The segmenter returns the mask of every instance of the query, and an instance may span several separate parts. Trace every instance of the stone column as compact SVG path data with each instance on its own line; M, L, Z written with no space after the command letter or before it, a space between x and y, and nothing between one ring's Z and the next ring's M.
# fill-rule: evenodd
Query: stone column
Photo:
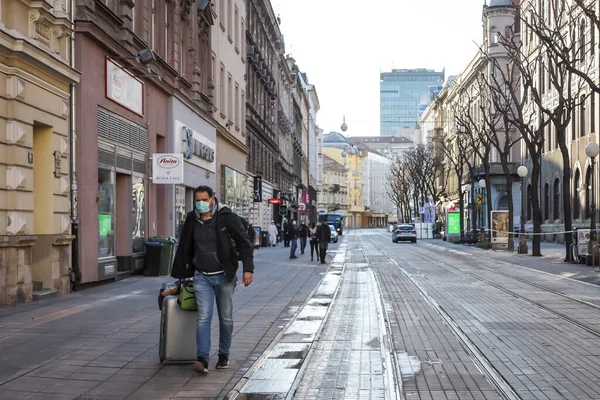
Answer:
M31 302L32 298L32 248L37 238L36 236L24 235L18 236L0 236L0 306L13 305L17 303Z
M72 261L71 257L72 241L76 238L72 235L57 235L52 246L52 271L56 271L54 289L58 290L60 294L68 294L71 290L71 267Z

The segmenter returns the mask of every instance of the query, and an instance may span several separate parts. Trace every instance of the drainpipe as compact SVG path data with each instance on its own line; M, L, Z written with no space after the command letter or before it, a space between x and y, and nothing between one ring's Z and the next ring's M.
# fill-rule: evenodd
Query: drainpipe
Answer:
M77 184L75 176L75 158L76 154L75 131L75 84L70 84L69 92L70 96L69 125L69 141L70 151L69 156L70 194L70 206L71 234L75 237L72 243L71 260L72 263L70 275L72 289L75 291L81 279L81 273L78 260L78 221L76 200L77 196ZM69 44L70 59L69 64L70 68L75 68L75 49L74 45L75 35L75 25L74 21L75 11L75 0L69 1L69 17L72 29Z

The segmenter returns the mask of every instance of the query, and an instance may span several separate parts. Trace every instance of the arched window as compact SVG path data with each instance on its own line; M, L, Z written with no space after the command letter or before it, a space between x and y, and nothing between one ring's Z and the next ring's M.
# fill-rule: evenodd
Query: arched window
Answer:
M580 185L580 179L581 181L580 173L579 169L577 169L575 175L574 181L573 196L573 218L576 219L580 219L581 217L581 206L579 193Z
M590 218L590 213L591 191L591 176L592 170L589 166L586 173L585 186L585 214L586 218Z
M560 218L560 201L561 197L560 182L558 178L556 178L554 182L554 192L553 207L553 219L555 220L559 220Z
M507 210L509 209L508 204L508 197L504 195L498 199L498 203L496 209L499 210Z
M530 184L527 187L527 200L526 198L527 206L527 210L526 217L527 215L527 220L531 220L532 218L532 188Z
M550 196L549 189L550 191L549 185L547 182L544 187L544 220L549 220L550 202Z

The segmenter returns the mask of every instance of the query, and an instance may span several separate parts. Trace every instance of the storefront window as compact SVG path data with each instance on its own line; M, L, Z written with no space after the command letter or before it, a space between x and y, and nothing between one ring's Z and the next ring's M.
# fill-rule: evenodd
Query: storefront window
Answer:
M175 189L175 239L179 240L182 228L185 221L186 215L186 188L182 186L176 186Z
M132 204L133 218L132 217L133 225L133 230L132 234L133 238L133 253L139 253L144 251L145 233L145 182L143 178L133 176L132 181L132 192L133 200Z
M98 258L114 256L114 217L115 195L114 172L103 169L98 169L98 195L97 199L99 228L98 233Z
M236 171L226 166L223 166L222 175L222 187L223 199L220 199L231 208L233 212L243 217L248 218L249 211L248 190L248 179L246 175Z

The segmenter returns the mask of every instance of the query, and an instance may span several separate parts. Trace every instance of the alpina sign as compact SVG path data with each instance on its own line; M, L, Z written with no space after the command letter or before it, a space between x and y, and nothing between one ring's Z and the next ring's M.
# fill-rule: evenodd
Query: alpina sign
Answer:
M179 184L183 183L183 171L184 163L182 154L172 153L174 154L153 154L152 158L153 166L153 184Z

